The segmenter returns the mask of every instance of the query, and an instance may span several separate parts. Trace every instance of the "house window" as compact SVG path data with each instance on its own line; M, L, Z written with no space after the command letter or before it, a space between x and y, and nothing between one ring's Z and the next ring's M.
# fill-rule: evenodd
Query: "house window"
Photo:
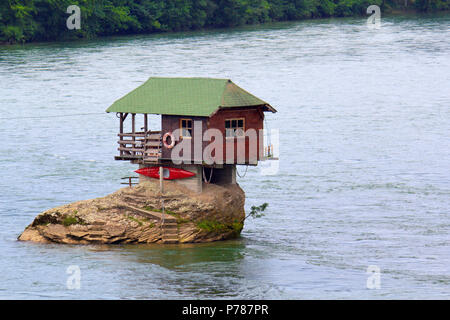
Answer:
M181 136L187 138L191 138L192 136L192 120L190 119L182 119L180 120Z
M237 119L229 119L225 120L225 124L226 136L227 138L238 137L243 137L244 135L245 130L244 125L244 118L241 118Z

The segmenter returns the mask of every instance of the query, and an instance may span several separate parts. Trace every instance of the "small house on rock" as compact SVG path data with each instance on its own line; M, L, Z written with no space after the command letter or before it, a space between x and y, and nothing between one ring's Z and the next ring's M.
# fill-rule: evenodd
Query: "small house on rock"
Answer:
M160 78L152 77L140 86L112 104L105 112L115 112L120 122L117 160L128 160L142 168L158 167L162 166L169 171L173 168L183 169L195 174L193 176L175 181L197 192L201 192L203 182L222 184L236 183L236 165L256 165L265 158L263 135L264 112L277 112L272 106L244 90L228 79L196 78ZM148 114L161 114L161 131L151 130L148 123ZM124 132L124 123L128 119L131 123L131 132ZM142 123L136 128L137 115L143 115ZM141 176L141 180L148 177Z

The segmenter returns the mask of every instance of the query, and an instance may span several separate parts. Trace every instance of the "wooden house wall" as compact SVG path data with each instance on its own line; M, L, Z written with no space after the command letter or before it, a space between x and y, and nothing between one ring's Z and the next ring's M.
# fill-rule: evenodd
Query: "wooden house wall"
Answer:
M189 119L202 122L202 138L207 128L215 128L221 131L223 136L223 156L222 163L226 163L227 155L227 149L231 147L233 148L234 159L233 163L237 163L237 151L239 146L245 146L245 159L240 159L247 163L255 164L260 158L263 153L263 141L259 134L259 130L263 128L264 113L259 109L240 109L235 108L231 109L222 109L215 113L211 118L203 117L178 116L168 115L162 115L161 134L163 135L167 132L173 132L177 129L180 129L180 119ZM257 139L256 158L250 156L249 137L226 138L225 123L225 119L235 119L243 117L244 121L245 130L254 129L257 135ZM170 159L172 150L162 146L162 159ZM191 150L191 157L190 161L194 162L194 137L192 137ZM210 142L202 142L202 151ZM244 144L239 144L238 139L244 139ZM220 159L215 160L220 162Z
M257 108L251 109L238 109L234 108L232 109L221 109L209 119L208 124L209 128L217 128L222 132L224 137L223 160L225 162L227 158L227 150L231 145L227 146L227 142L235 142L232 144L234 159L234 163L237 163L237 150L239 145L238 140L240 139L244 139L245 153L245 163L254 163L258 161L263 153L263 141L259 134L259 130L263 128L264 114L261 109ZM246 137L226 138L225 123L225 119L236 119L239 118L244 118L244 130L255 129L257 137L256 160L254 157L250 157L250 151L249 144L250 138Z
M207 128L207 119L209 118L203 117L182 116L174 115L162 115L161 120L162 121L161 126L161 132L162 136L167 132L171 132L173 133L176 129L180 129L180 119L189 119L193 120L193 127L194 125L194 121L202 121L202 137ZM173 149L169 149L163 146L162 149L162 159L171 159L171 153ZM190 140L192 141L191 146L191 157L190 161L194 162L194 136ZM202 146L202 151L208 143L203 141ZM179 156L183 156L182 152ZM203 160L199 159L201 161Z

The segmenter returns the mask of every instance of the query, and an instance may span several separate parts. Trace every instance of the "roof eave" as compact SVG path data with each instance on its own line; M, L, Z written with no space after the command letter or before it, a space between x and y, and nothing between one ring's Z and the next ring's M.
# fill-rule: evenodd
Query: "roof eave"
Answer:
M272 111L270 112L275 113L278 111L270 105L268 104L264 105L264 107L268 108L265 110L262 111Z
M140 114L157 115L161 115L180 116L201 117L209 117L208 115L202 114L196 114L182 113L184 114L176 113L165 113L147 112L137 112L123 111L125 110L119 111L110 111L106 110L106 113L131 113Z
M231 110L235 108L256 108L261 107L265 108L261 111L267 112L265 111L271 111L269 112L275 113L278 111L270 105L266 103L266 104L255 105L245 106L239 106L227 107L219 106L214 112L209 115L209 117L211 117L218 113L221 109L222 110L226 109Z

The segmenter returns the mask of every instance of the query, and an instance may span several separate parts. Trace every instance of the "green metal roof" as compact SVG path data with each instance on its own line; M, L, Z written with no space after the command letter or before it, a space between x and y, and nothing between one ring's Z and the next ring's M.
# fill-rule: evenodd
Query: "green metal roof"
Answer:
M165 78L151 77L143 84L115 102L105 112L141 113L152 114L181 115L198 116L210 116L219 108L243 107L258 106L265 106L268 111L277 112L269 104L251 94L234 84L231 80L225 79L199 78Z

